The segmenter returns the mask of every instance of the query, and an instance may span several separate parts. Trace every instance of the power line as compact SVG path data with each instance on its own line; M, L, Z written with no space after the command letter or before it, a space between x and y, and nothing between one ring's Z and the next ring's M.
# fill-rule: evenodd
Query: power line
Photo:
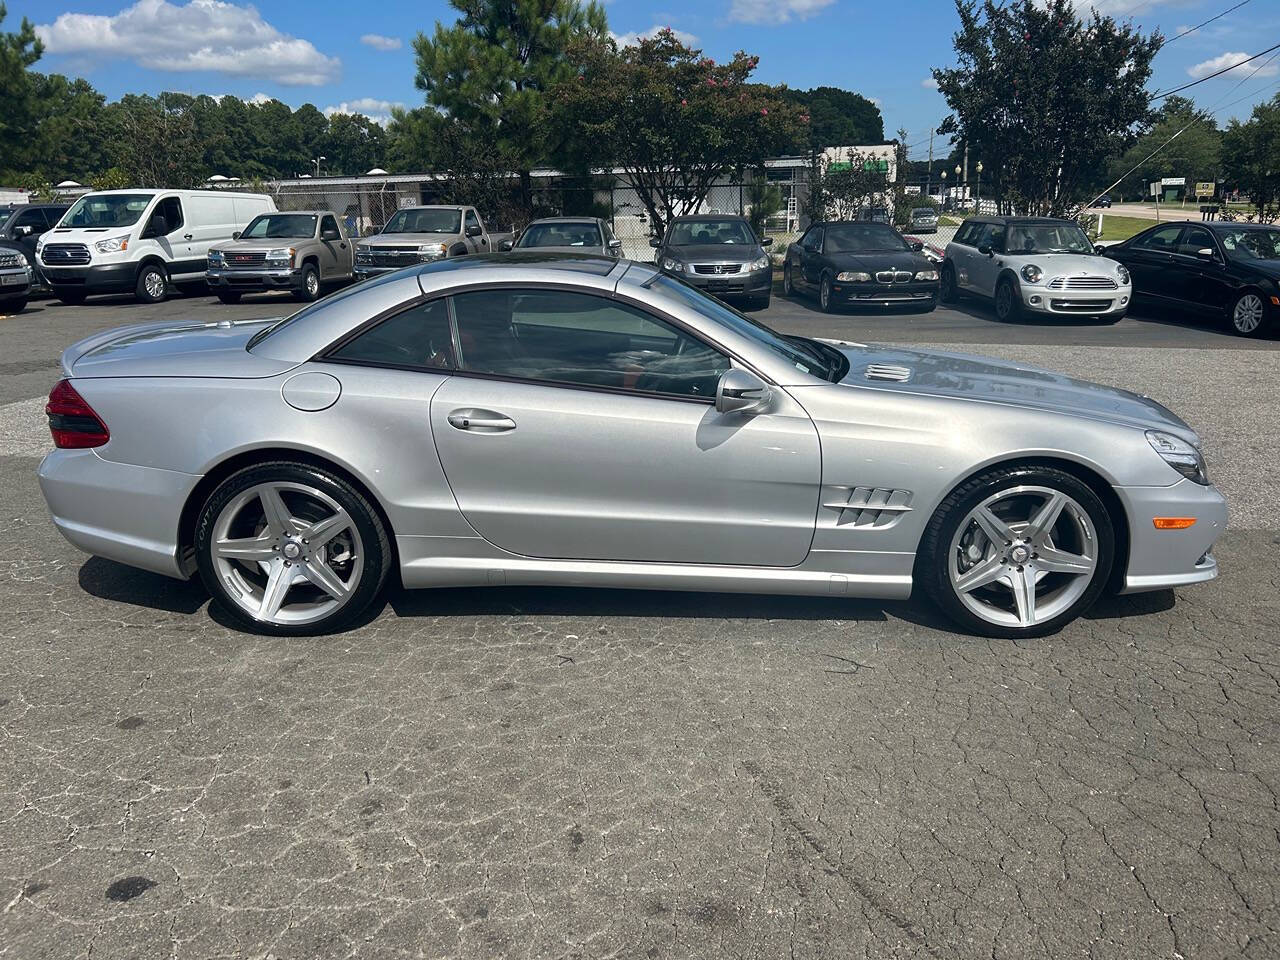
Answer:
M1195 80L1181 86L1152 95L1149 99L1152 102L1182 91L1228 72L1280 48L1280 42L1252 56L1224 68L1204 77Z
M1250 0L1242 0L1239 3L1225 11L1205 21L1178 34L1163 43L1161 48L1183 37L1188 35L1236 10L1250 2Z

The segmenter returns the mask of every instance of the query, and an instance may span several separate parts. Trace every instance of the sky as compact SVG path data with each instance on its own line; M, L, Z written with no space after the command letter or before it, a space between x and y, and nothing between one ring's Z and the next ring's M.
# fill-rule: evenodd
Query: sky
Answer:
M276 97L295 108L308 101L326 112L359 112L384 122L393 105L418 106L424 99L414 86L413 36L457 17L447 0L383 0L373 5L282 0L259 6L233 0L8 0L9 17L0 29L13 30L24 16L34 22L47 50L35 69L85 77L111 100L127 93L179 92L235 95L248 100ZM905 127L912 159L926 156L930 132L948 113L928 71L953 64L952 36L959 23L951 0L687 0L611 0L605 4L611 29L621 43L666 26L716 60L742 49L761 57L756 79L801 89L825 84L853 90L875 100L882 112L887 137ZM1155 59L1152 87L1164 91L1214 72L1280 42L1280 4L1274 0L1245 0L1242 6L1167 45ZM1246 119L1253 105L1280 92L1280 49L1187 91L1223 123L1233 116ZM1101 11L1173 37L1229 10L1241 0L1092 0Z

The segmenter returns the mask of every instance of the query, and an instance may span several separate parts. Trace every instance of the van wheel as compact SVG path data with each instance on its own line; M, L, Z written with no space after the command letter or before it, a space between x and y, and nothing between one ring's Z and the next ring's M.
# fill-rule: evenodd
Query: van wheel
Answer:
M308 264L304 268L299 287L294 293L294 299L304 302L312 302L319 298L320 292L320 281L318 272L314 265Z
M135 289L136 298L140 301L150 303L164 302L168 293L168 279L164 268L156 263L147 263L140 269Z
M237 291L219 291L217 294L218 299L225 304L239 304L242 294Z

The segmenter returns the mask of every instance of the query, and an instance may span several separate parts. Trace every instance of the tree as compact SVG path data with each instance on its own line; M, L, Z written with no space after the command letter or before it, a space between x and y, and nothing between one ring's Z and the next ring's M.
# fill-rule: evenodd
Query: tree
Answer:
M197 186L208 176L196 136L196 127L192 109L193 98L181 94L163 93L155 97L129 94L107 107L106 112L112 133L109 158L126 173L131 183L144 187L189 188Z
M1153 116L1153 123L1112 166L1103 186L1125 176L1119 188L1121 192L1143 194L1147 183L1169 176L1184 176L1188 183L1217 180L1221 173L1222 153L1222 136L1212 115L1198 110L1190 99L1174 96L1167 99Z
M745 196L747 208L747 218L757 237L761 237L765 234L766 221L781 211L783 199L780 187L769 182L761 170L747 182Z
M885 195L888 187L887 164L871 154L849 149L829 163L820 157L810 178L809 191L804 203L804 211L809 220L855 220L860 210Z
M1078 17L1070 0L1014 0L1006 6L990 0L955 0L962 27L954 36L958 66L932 72L952 112L941 129L956 135L990 163L993 193L1007 207L1034 213L1063 213L1080 199L1082 189L1114 155L1127 146L1132 129L1148 115L1148 95L1145 88L1153 57L1164 41L1158 32L1144 38L1134 27L1092 11L1087 21Z
M4 105L0 112L0 144L5 145L0 157L0 173L20 172L24 167L20 152L23 141L32 136L36 122L36 111L27 69L38 60L43 51L43 45L36 35L32 24L24 17L17 33L0 32L0 101ZM0 1L0 25L7 15L6 6Z
M578 0L449 0L462 15L451 28L437 22L433 38L419 32L413 44L417 63L416 86L426 92L428 104L439 108L513 158L525 205L531 204L531 167L548 159L553 147L547 139L547 91L575 72L566 54L570 44L586 36L598 40L607 37L607 21L602 7L592 0L584 5Z
M799 134L803 110L782 101L779 89L749 82L759 59L740 52L728 63L718 64L680 42L669 29L665 31L619 50L612 40L575 45L573 58L582 65L579 74L554 88L555 125L575 169L617 165L642 202L656 232L661 232L672 217L699 209L711 187L721 177L761 166L767 157L776 155Z
M330 118L322 149L330 168L335 172L350 175L358 175L382 163L382 157L385 150L385 134L382 127L368 117L358 114L335 113Z
M1273 219L1280 204L1280 93L1271 100L1254 106L1250 119L1245 124L1233 119L1229 124L1223 138L1223 164L1227 180L1233 186L1247 193L1260 219Z
M801 128L800 135L787 148L788 153L803 154L829 147L863 146L882 143L884 136L883 120L879 108L870 100L857 93L829 86L823 86L808 90L784 89L781 93L782 98L793 105L803 108L810 118L807 127Z

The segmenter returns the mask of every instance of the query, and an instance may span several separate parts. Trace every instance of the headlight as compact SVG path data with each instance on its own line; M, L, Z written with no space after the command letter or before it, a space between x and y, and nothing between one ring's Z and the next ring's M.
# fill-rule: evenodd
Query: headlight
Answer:
M214 249L210 249L207 254L207 265L210 267L220 267L224 266L224 258L222 252Z
M355 261L361 263L372 263L372 253L368 245L357 245L355 252Z
M122 236L99 241L94 244L95 248L99 253L106 254L124 251L127 250L128 240L128 236Z
M429 261L441 258L446 256L446 248L444 244L440 243L419 245L417 252L420 261Z
M296 248L278 248L267 251L266 259L267 263L286 264L291 264L294 256L296 252Z
M1151 430L1146 432L1147 440L1155 451L1175 470L1184 477L1202 485L1210 484L1205 463L1199 450L1186 441L1174 435L1160 431Z
M770 258L766 255L764 255L759 258L750 264L750 270L756 271L771 268L771 263Z
M1041 268L1034 264L1027 264L1021 270L1021 276L1026 282L1034 284L1039 282L1043 276L1043 272Z
M1122 285L1131 285L1131 277L1129 272L1123 264L1117 266L1117 277Z
M914 279L917 281L939 281L939 273L935 270L925 270L916 272Z
M683 266L679 260L669 257L664 257L662 261L662 269L672 272L682 272Z
M870 282L872 278L869 273L857 271L846 271L838 274L836 280L844 282Z

